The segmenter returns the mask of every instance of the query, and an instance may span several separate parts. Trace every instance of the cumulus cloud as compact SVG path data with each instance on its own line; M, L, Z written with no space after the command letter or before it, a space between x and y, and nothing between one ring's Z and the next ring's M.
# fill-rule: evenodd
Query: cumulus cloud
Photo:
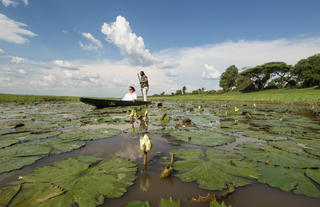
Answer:
M7 56L7 55L4 50L0 48L0 56Z
M132 32L129 22L122 16L118 16L115 22L105 23L102 25L101 32L107 36L106 39L109 42L114 44L119 47L122 55L128 60L131 65L138 66L138 65L143 66L148 66L152 65L157 61L155 57L151 55L148 49L146 49L143 38L139 36Z
M22 1L25 5L26 7L29 3L28 0L22 0Z
M24 58L20 57L12 56L10 56L12 64L13 63L14 63L18 64L23 62L27 62L28 60Z
M89 40L91 42L87 44L85 44L80 41L79 44L81 48L88 51L92 51L92 50L96 51L101 48L103 48L102 44L101 44L100 40L97 39L93 37L91 33L82 33L82 36Z
M25 36L32 37L37 36L37 35L29 30L23 28L23 27L27 27L27 25L23 23L14 21L3 14L0 13L0 31L1 29L0 36L0 40L4 40L5 41L19 44L23 44L29 41L25 37Z
M289 64L294 64L301 59L319 53L320 49L320 38L316 37L314 38L292 39L284 39L265 41L253 41L247 40L227 42L190 48L168 49L154 53L155 57L166 62L175 62L177 65L169 70L160 70L157 64L143 67L149 79L150 87L149 94L165 92L169 93L178 89L186 85L189 91L204 87L207 89L219 89L219 83L218 76L228 67L234 64L240 69L247 66L253 66L272 61L283 61ZM69 60L58 60L47 62L39 62L28 60L22 64L16 64L10 61L12 56L6 54L5 51L1 50L5 55L8 60L8 64L0 65L0 91L5 91L9 93L28 93L62 95L120 97L127 92L127 86L132 85L139 88L139 84L136 75L137 71L141 70L141 67L134 66L123 60L118 61L114 61L106 59L98 61L92 62L84 60L73 61ZM24 70L25 74L18 70ZM140 90L136 91L140 96Z
M2 4L6 7L11 6L15 7L19 4L18 3L16 0L1 0ZM28 0L22 0L22 1L26 7L28 4Z
M16 1L12 0L1 0L2 4L6 7L10 6L11 5L14 7L18 5L18 3Z
M52 62L54 66L55 66L59 67L63 69L74 70L78 70L77 66L76 66L70 62L62 60L56 60Z
M216 79L218 79L220 77L220 73L216 68L215 70L214 66L206 64L204 64L204 66L205 70L202 73L202 78L211 80Z

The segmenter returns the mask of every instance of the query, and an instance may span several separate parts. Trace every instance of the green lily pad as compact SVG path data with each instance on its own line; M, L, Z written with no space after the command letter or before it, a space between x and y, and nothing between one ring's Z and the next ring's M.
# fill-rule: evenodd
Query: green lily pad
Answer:
M310 177L312 179L319 184L320 184L320 170L318 169L306 169L306 175Z
M173 200L171 196L169 199L165 199L161 198L159 205L159 207L180 207L180 201L178 200Z
M240 145L240 153L248 159L251 160L257 161L259 162L270 163L274 165L279 165L285 167L307 168L320 167L320 161L317 159L307 157L303 156L277 149L271 146L259 144L257 143L246 143Z
M10 146L20 142L18 139L5 139L1 137L0 138L0 148L2 148Z
M19 185L14 185L16 186L11 186L1 189L0 190L0 207L4 207L8 206L9 203L12 199L19 191L21 186Z
M278 141L276 142L270 142L269 145L273 146L273 147L287 152L292 153L299 155L308 156L313 156L305 152L305 147L293 141Z
M144 202L140 201L133 201L129 202L126 206L127 207L150 207L149 202L148 201Z
M98 129L94 130L77 130L73 131L65 132L59 135L59 138L67 140L70 139L75 140L73 139L84 140L93 140L106 138L111 137L117 135L121 133L121 131L116 129Z
M118 157L107 158L103 160L102 159L90 156L81 156L76 158L72 158L58 162L53 163L52 165L39 168L28 175L25 175L22 180L17 182L22 184L29 183L37 184L42 183L50 183L55 186L59 186L60 189L63 189L64 193L58 196L42 202L40 206L69 206L84 206L88 207L100 205L103 203L105 197L108 198L117 198L121 196L125 193L128 186L132 185L135 178L135 174L137 169L135 164L125 159ZM19 199L22 200L27 199L33 190L21 187L23 188L19 193ZM13 202L16 202L14 197Z
M0 157L0 173L1 173L13 170L22 168L24 166L33 164L34 162L43 157L44 156L33 156L31 157Z
M211 201L210 203L210 207L227 207L223 201L220 203L215 199L216 200ZM228 206L231 207L231 205Z
M51 199L64 193L63 189L60 189L59 187L49 183L24 183L22 189L23 193L18 193L16 197L15 197L10 205L12 207L17 207L34 206L38 206L49 199Z
M221 133L216 131L212 131L194 130L173 130L169 132L169 134L179 140L181 140L191 144L199 145L204 146L216 146L225 144L230 143L235 141L235 138L232 137Z
M317 188L317 187L313 185L311 181L305 176L304 175L302 171L298 169L286 168L280 166L278 167L273 167L275 166L261 164L260 166L260 170L259 172L261 175L258 179L259 182L269 184L270 186L279 188L287 192L291 192L291 191L296 194L303 194L307 196L314 197L318 197L320 196L320 192Z
M228 186L234 186L234 187L247 185L252 182L246 178L257 178L258 176L257 170L255 166L247 161L242 161L243 157L241 155L233 153L228 153L224 151L220 150L208 149L205 155L200 149L190 149L186 150L182 149L173 152L178 159L183 159L174 162L175 169L179 172L175 175L179 178L184 182L191 182L196 181L199 185L200 188L211 190L222 190L228 188Z
M253 138L260 139L264 140L271 141L285 140L288 139L284 136L276 134L271 134L265 131L259 130L248 130L241 132L242 135Z

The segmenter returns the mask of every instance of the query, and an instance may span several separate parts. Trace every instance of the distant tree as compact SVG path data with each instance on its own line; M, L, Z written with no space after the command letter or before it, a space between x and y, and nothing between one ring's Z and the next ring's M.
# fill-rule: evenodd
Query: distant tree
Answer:
M182 94L185 94L187 89L186 85L185 87L184 85L182 88Z
M216 92L216 90L209 90L205 93L210 94L215 94Z
M203 86L201 89L202 94L203 93L205 92L205 88Z
M165 94L165 92L164 91L159 95L164 96Z
M228 67L224 73L220 76L220 82L219 84L221 88L223 88L224 91L228 91L232 89L232 87L235 87L236 85L236 80L238 76L238 69L235 65L231 65L233 66Z
M316 85L320 85L320 54L317 54L301 60L291 69L292 74L296 77L297 81L301 83L302 87L308 87Z
M292 76L290 72L292 70L292 66L290 65L288 65L284 62L270 62L263 65L261 66L264 67L264 72L266 73L270 73L271 77L271 78L275 78L274 81L272 80L277 88L282 88L286 87L286 86L290 80L291 80Z
M190 93L195 94L199 94L199 91L198 90L194 90Z
M174 95L176 94L173 92L171 92L172 97Z
M254 82L252 81L250 77L242 75L241 76L240 74L236 80L236 89L243 92L247 92L255 90Z
M182 95L182 90L176 90L175 96L176 95Z

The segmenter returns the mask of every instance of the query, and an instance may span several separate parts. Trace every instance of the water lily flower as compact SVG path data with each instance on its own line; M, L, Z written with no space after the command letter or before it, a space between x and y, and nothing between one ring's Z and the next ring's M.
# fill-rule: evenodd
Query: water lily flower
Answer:
M140 150L143 152L149 152L151 150L152 146L151 140L149 138L147 134L146 134L142 137L140 137Z
M239 111L239 108L235 107L234 106L234 110L235 112Z

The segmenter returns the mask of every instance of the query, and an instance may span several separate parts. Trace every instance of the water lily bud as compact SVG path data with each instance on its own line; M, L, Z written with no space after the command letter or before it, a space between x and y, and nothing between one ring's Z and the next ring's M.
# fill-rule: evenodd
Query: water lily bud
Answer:
M146 133L143 137L140 137L140 150L143 152L147 152L151 150L152 146L151 141Z
M133 117L135 113L135 110L131 110L130 116L132 116Z
M239 108L235 107L234 106L234 110L235 112L239 111Z

